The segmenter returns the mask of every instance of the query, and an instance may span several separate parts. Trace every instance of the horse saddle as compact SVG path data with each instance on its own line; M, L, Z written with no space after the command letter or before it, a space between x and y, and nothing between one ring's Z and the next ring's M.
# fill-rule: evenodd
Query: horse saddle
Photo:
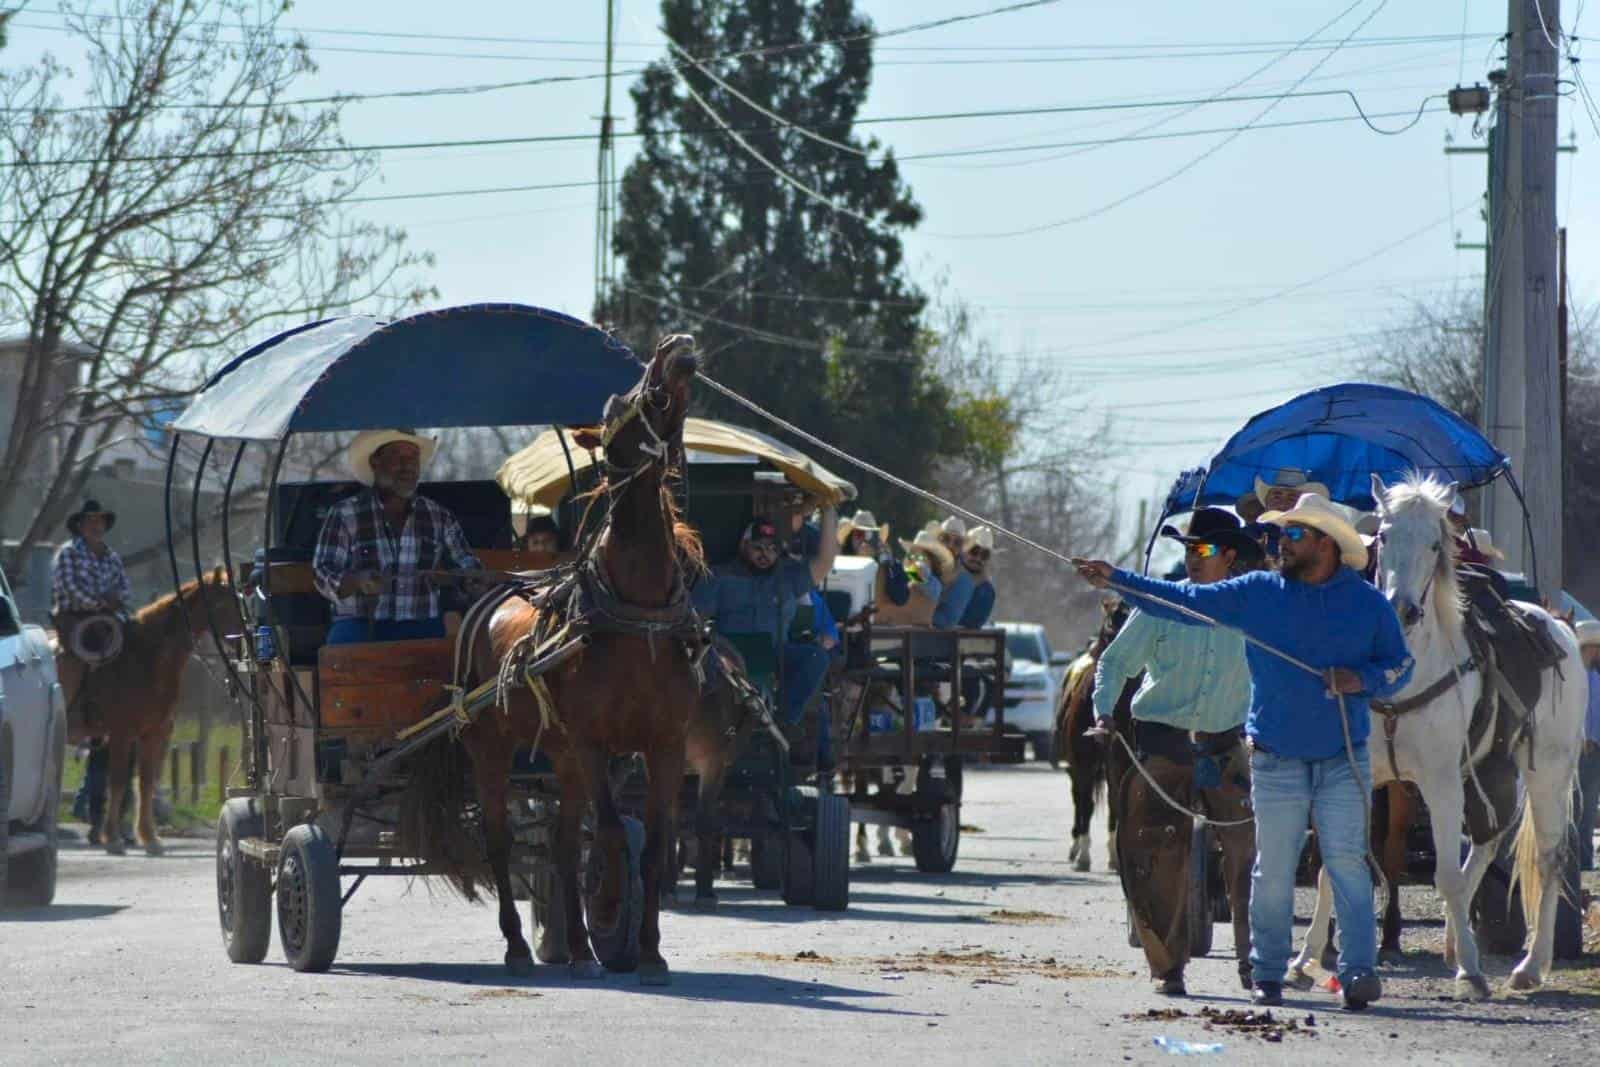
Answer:
M1547 669L1560 663L1566 653L1549 632L1547 620L1534 615L1508 598L1508 589L1504 577L1491 569L1464 563L1458 570L1458 578L1468 601L1468 616L1473 625L1488 636L1498 659L1512 670L1525 666L1535 679Z

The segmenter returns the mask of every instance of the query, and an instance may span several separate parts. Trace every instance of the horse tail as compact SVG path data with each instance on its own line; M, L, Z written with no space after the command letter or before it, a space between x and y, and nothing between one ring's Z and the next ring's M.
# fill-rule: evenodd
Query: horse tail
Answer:
M1513 847L1513 868L1508 893L1521 886L1521 904L1526 927L1530 934L1536 936L1537 932L1544 877L1540 860L1541 852L1538 841L1537 829L1528 797L1528 793L1525 789L1519 808L1520 823Z
M422 748L407 760L409 775L399 805L398 838L403 854L413 859L425 875L440 877L465 900L477 901L480 889L495 893L495 884L487 857L480 821L476 817L478 799L469 779L470 760L461 741L445 735Z

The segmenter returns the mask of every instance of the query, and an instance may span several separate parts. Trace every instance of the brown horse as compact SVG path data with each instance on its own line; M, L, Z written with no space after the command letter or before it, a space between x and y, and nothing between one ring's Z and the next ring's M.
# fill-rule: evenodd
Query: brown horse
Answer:
M1104 793L1108 782L1108 754L1104 744L1084 735L1093 722L1094 670L1100 656L1119 632L1131 611L1120 599L1102 602L1103 616L1100 626L1085 654L1088 663L1075 663L1072 669L1074 684L1064 686L1057 713L1055 745L1069 775L1074 806L1071 859L1078 871L1090 870L1090 835L1097 795ZM1108 802L1111 834L1114 843L1117 820L1115 804ZM1114 867L1115 847L1110 852Z
M574 978L599 978L605 973L590 944L590 925L608 930L619 923L629 895L629 847L608 774L612 755L640 753L648 771L642 906L637 955L605 960L615 970L638 968L644 984L667 984L670 970L660 952L660 890L669 850L676 842L676 806L685 768L686 739L697 713L700 691L684 627L694 628L685 593L689 571L704 565L698 537L680 519L667 482L670 467L682 456L682 429L697 363L689 337L663 339L638 384L626 396L612 399L601 431L575 434L582 447L603 449L605 478L598 491L610 505L607 518L578 565L605 587L606 604L577 625L589 635L583 650L542 676L544 695L525 687L506 688L502 708L484 710L459 735L469 757L482 815L484 848L498 901L506 964L513 974L530 974L534 955L522 934L509 874L508 781L517 749L535 745L549 754L560 782L560 807L555 846L559 900L567 934L565 947L542 945L542 957L568 960ZM561 626L562 607L515 598L496 608L474 653L473 684L495 679L547 625ZM601 869L598 891L591 881L587 915L578 888L584 816L596 814L589 861ZM669 619L682 610L679 628L651 633L627 620ZM432 756L447 756L448 746L434 746ZM470 893L471 877L456 880Z
M159 855L163 848L155 827L153 797L175 722L182 674L200 636L209 633L212 618L222 634L239 631L239 607L225 570L220 567L200 581L191 581L138 610L126 625L123 650L114 661L87 672L70 653L57 652L57 666L69 712L69 735L75 741L97 736L107 738L109 765L107 800L100 838L109 854L124 853L120 822L123 800L133 774L133 753L137 744L139 799L136 826L137 838L148 854Z

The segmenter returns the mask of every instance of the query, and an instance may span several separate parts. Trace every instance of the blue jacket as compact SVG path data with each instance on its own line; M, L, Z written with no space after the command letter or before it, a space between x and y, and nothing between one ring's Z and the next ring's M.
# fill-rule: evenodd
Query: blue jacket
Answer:
M942 629L952 629L957 627L967 608L975 587L975 583L970 572L963 567L957 566L955 576L944 584L932 620L932 626Z
M1191 625L1205 625L1161 603L1177 603L1217 620L1321 670L1337 667L1354 669L1362 679L1363 692L1345 697L1352 743L1363 744L1370 730L1369 700L1391 695L1406 684L1414 668L1396 614L1381 593L1348 567L1342 567L1328 582L1318 585L1288 579L1275 572L1256 572L1218 583L1199 585L1169 583L1118 569L1112 581L1135 592L1140 609L1153 616ZM1328 759L1343 752L1344 738L1337 699L1329 695L1322 679L1256 646L1245 645L1252 686L1246 728L1250 737L1279 757L1307 760Z
M986 578L976 585L967 607L959 621L959 627L963 629L982 629L987 627L992 616L996 598L993 582Z

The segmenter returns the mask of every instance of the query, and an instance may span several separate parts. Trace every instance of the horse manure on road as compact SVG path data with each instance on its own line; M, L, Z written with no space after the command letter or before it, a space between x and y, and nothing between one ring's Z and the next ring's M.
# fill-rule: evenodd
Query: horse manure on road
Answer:
M1053 924L1064 922L1064 917L1036 910L1018 910L1001 908L990 912L981 920L987 923L1010 925L1030 925Z
M1153 1008L1143 1012L1123 1015L1124 1020L1143 1022L1168 1022L1185 1019L1192 1019L1199 1022L1205 1031L1214 1032L1219 1029L1242 1035L1255 1036L1269 1043L1279 1043L1290 1033L1314 1038L1320 1033L1315 1015L1309 1013L1302 1019L1274 1015L1271 1010L1256 1011L1251 1009L1219 1009L1207 1006L1192 1015L1179 1008Z
M770 963L808 963L900 974L919 973L967 979L1007 979L1022 976L1033 976L1053 979L1134 977L1131 972L1072 964L1051 956L1033 957L1023 954L1012 956L975 946L965 946L954 950L927 950L896 956L864 957L828 957L805 950L793 956L773 953L753 952L731 953L730 957Z

